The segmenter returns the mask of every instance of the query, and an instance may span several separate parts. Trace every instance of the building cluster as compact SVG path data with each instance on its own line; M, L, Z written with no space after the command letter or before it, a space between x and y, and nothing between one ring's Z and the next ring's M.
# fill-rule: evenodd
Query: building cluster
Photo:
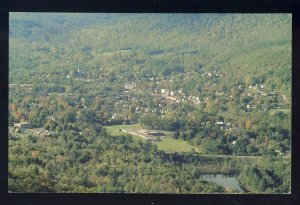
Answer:
M161 138L163 138L167 136L163 133L155 131L147 130L132 131L124 129L123 129L120 131L127 133L127 134L131 134L137 136L138 136L146 140L155 142L159 140Z
M41 128L32 133L35 135L40 136L50 136L56 133L53 131L51 131Z
M31 124L28 122L21 122L19 123L13 123L15 124L11 127L9 127L9 131L15 132L19 132L19 133L24 131L25 129L29 129L31 128Z

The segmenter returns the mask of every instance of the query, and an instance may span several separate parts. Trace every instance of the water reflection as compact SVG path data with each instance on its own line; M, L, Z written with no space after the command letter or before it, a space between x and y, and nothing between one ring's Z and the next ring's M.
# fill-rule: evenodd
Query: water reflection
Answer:
M242 187L239 184L238 180L237 180L235 175L229 174L204 174L200 176L202 179L210 182L214 182L224 187L225 188L237 191L241 193L243 193L244 192Z

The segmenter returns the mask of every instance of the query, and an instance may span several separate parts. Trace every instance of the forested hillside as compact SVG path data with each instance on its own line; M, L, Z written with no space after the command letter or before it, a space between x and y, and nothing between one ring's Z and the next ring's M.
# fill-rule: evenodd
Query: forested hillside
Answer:
M10 186L13 191L94 192L143 192L194 193L237 192L199 178L202 173L229 173L237 175L240 182L250 193L286 193L290 191L291 111L291 14L117 14L10 13L9 28L9 68ZM25 184L37 175L30 185ZM177 151L175 146L186 146ZM184 153L180 150L192 149ZM272 165L272 160L279 164ZM76 172L81 174L76 178ZM120 125L125 127L115 128Z
M195 14L150 14L146 15L140 14L121 14L117 15L89 14L77 14L59 15L49 14L50 17L44 18L37 14L16 14L11 16L10 27L10 49L14 51L11 56L10 67L12 72L16 69L26 69L41 72L43 67L38 60L40 55L47 55L48 66L63 70L80 68L93 71L99 65L111 70L120 71L121 66L127 67L132 64L138 67L139 72L148 69L161 71L177 65L185 66L186 71L192 70L200 66L204 71L225 71L231 74L230 79L224 83L237 82L242 79L247 84L259 82L266 83L267 87L290 94L290 72L286 72L291 66L291 17L285 14L279 15L266 14L268 15L239 14L235 15L217 14L212 15L208 14L199 15ZM62 56L73 58L66 69L65 67L67 59ZM121 56L125 58L122 63L118 60ZM30 51L24 52L29 45ZM137 61L145 62L141 66ZM111 66L112 59L116 58Z

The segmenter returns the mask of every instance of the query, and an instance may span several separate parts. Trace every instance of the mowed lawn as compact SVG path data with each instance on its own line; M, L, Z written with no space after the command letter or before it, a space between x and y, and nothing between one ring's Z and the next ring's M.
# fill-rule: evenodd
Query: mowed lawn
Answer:
M117 125L107 126L103 126L106 128L107 132L113 136L124 136L129 135L124 132L121 132L120 129L130 130L133 131L137 131L143 129L141 125L137 124L133 124L129 125ZM139 136L131 135L132 136L134 141L139 141L139 140L143 141L147 141Z
M196 152L200 152L200 150L196 147L191 145L186 141L178 139L174 139L169 137L165 138L161 138L160 142L154 142L157 146L159 150L163 150L163 151L171 153L176 152L188 152L192 151L193 147ZM118 130L123 129L132 131L136 131L144 129L141 125L137 124L133 124L129 125L122 125L104 126L111 135L116 136L121 136L128 135L125 133ZM138 136L132 135L134 141L138 141L140 140L145 142L146 140ZM175 132L168 131L156 130L156 131L165 133L169 136L173 134Z
M162 138L161 141L155 143L158 147L159 150L163 150L163 151L171 153L176 152L191 152L193 148L195 150L193 151L200 152L200 150L196 147L189 144L187 143L189 142L180 139L166 138Z

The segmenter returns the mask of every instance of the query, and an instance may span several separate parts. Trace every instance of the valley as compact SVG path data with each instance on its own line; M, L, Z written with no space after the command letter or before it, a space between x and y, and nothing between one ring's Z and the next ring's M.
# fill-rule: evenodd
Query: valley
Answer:
M291 189L291 57L291 15L285 14L86 14L10 13L9 53L9 187L11 192L59 192L128 193L246 193L236 186L237 182L251 193L289 193ZM228 187L208 178L227 181L220 174L225 174L234 188Z

